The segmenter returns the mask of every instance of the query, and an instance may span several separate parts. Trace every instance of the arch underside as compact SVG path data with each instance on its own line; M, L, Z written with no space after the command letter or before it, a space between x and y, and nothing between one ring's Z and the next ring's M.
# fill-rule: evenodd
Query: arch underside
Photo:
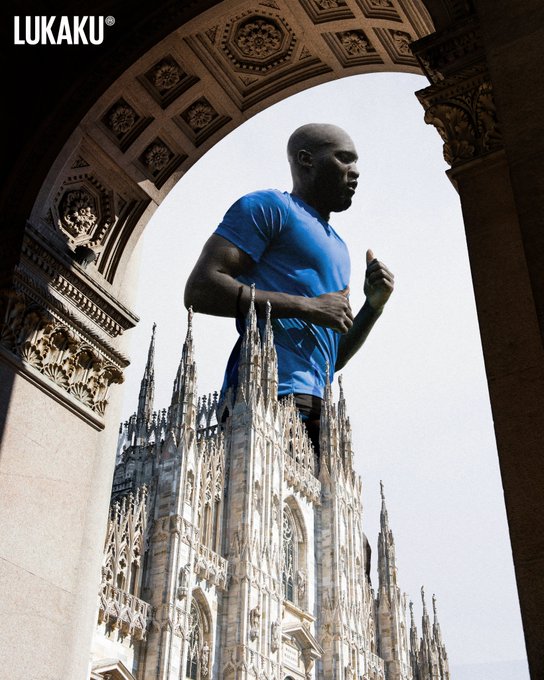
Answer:
M384 71L422 72L408 45L433 31L431 19L419 0L300 0L294 3L283 0L221 2L172 33L126 71L93 106L67 142L43 185L31 215L32 227L48 241L56 242L66 253L91 247L97 258L88 272L107 289L124 269L133 248L151 214L186 171L213 145L250 117L270 105L308 87L355 74Z

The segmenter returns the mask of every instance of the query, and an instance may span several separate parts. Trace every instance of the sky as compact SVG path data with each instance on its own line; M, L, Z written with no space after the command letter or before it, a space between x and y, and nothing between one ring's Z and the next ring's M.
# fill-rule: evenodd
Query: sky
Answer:
M138 289L134 308L142 321L132 333L131 358L125 385L124 419L134 412L153 322L157 323L155 374L155 408L167 408L187 326L182 289L203 245L229 207L242 194L262 188L292 188L284 147L293 129L307 122L331 122L349 131L359 152L359 187L350 210L331 216L331 223L348 244L352 258L351 304L356 310L365 302L362 290L367 247L395 273L396 289L366 344L341 373L352 425L356 470L363 480L364 529L373 548L374 581L380 506L380 483L383 479L391 527L395 536L399 584L412 600L420 634L421 609L420 588L424 584L429 611L432 594L436 593L439 619L450 659L451 680L529 680L488 394L459 198L448 178L439 134L422 120L424 112L413 93L427 85L423 77L404 74L371 74L342 79L295 95L256 115L213 147L175 186L146 227L142 244ZM195 315L194 328L199 394L219 390L227 357L236 339L233 320Z

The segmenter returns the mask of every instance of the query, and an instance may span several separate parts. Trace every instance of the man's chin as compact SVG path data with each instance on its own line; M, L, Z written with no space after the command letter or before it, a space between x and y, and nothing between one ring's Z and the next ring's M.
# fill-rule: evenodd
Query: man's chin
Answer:
M331 210L331 212L341 212L347 210L352 204L352 199L351 197L347 197L343 199L344 200L338 202Z

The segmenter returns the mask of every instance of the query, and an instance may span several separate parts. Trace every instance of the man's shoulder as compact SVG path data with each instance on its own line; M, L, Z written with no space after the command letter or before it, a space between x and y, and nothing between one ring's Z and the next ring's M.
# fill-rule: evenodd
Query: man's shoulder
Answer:
M290 198L289 194L287 192L283 192L277 189L264 189L262 190L257 190L246 194L239 199L240 202L244 202L251 204L289 206Z

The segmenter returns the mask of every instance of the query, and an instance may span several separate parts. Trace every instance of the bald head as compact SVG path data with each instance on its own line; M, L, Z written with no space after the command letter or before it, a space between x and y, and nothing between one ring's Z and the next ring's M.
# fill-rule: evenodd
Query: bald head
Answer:
M342 144L348 142L352 145L354 144L348 134L341 128L332 124L325 124L311 123L302 126L296 129L289 138L287 146L287 156L293 172L299 163L299 152L304 151L313 153L325 147L333 145Z
M353 142L348 134L341 128L334 124L306 124L294 131L288 142L287 150L293 181L292 194L297 196L316 209L324 219L329 219L330 213L345 210L350 207L357 185L358 172L357 167L358 156Z

